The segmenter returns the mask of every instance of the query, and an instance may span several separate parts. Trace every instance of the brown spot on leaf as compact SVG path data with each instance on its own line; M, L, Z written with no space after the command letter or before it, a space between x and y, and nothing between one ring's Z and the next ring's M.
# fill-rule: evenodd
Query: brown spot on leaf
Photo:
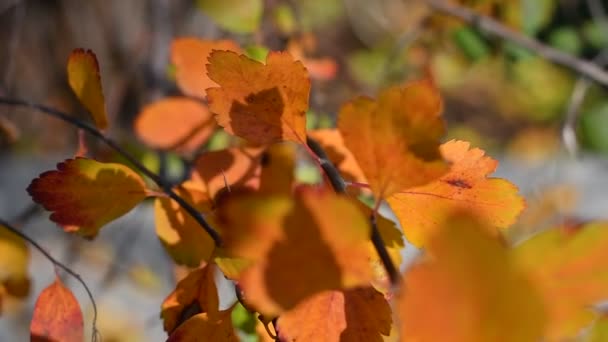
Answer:
M445 182L453 186L466 189L471 189L472 187L470 184L465 181L461 179L449 179L451 180L446 180Z

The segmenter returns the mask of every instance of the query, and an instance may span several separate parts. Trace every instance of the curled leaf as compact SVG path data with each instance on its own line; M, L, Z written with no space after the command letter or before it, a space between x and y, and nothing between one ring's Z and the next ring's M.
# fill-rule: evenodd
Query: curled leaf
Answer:
M70 55L68 60L67 69L68 81L71 88L80 101L91 114L97 127L102 130L108 128L108 123L104 97L101 80L99 65L96 56L91 50L75 49Z
M161 317L163 320L163 327L166 332L171 333L191 317L200 313L206 313L208 317L216 318L219 314L219 299L214 277L215 266L211 265L207 265L206 267L194 270L178 283L175 290L163 301L161 308Z

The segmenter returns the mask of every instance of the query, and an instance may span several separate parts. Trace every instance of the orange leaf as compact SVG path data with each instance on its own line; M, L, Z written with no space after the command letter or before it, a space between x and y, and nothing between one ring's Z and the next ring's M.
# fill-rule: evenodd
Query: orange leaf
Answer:
M300 301L320 291L367 285L372 278L367 251L370 230L367 220L361 213L354 202L329 190L310 187L297 188L295 196L266 196L253 194L229 197L218 210L226 248L232 255L252 259L252 265L240 274L239 281L250 304L265 315L272 316L293 307Z
M226 184L231 187L235 187L240 186L257 188L259 185L260 169L260 163L264 148L241 147L239 148L232 148L204 153L196 160L191 179L194 183L198 183L202 186L207 189L210 198L214 198L221 189L225 188Z
M99 65L96 56L91 50L75 49L70 55L68 60L67 69L68 81L71 88L80 101L91 114L97 127L102 130L107 128L108 124L107 116L104 97L100 75Z
M269 194L291 194L295 176L294 172L296 161L296 156L295 145L288 143L281 144L273 144L262 154L260 162L261 166L260 185L260 191Z
M167 342L205 342L210 341L235 342L239 341L232 324L230 313L229 312L223 314L217 319L210 318L207 313L201 313L194 316L189 319L172 333L167 340Z
M541 341L545 320L543 301L526 275L510 257L508 249L498 240L487 234L485 229L475 222L464 216L453 216L444 222L442 231L430 239L427 248L429 256L405 273L405 278L398 304L398 308L401 321L401 341L451 341L455 342L516 341Z
M607 265L608 255L608 222L591 222L578 227L565 226L544 231L519 245L513 251L514 258L531 274L537 286L541 289L549 315L549 325L546 332L546 336L549 341L556 341L573 340L580 332L582 328L591 323L596 316L590 309L593 304L608 299L608 269Z
M160 197L155 200L155 220L156 232L164 247L176 263L194 267L200 265L201 261L209 261L215 246L214 242L211 238L203 229L198 222L193 219L178 203L171 199L166 197ZM211 201L204 189L197 188L193 182L188 181L175 189L175 192L201 213L211 212Z
M176 78L177 84L181 91L186 95L200 98L206 98L206 89L216 85L207 75L207 70L206 61L212 50L227 50L239 52L240 48L235 42L228 40L221 40L213 41L194 38L178 38L172 41L171 50L171 63L176 67Z
M140 176L125 165L112 163L102 163L94 160L83 158L78 158L67 160L57 165L57 170L44 172L37 178L33 180L27 189L34 201L53 213L49 218L58 224L63 226L66 231L75 232L87 238L92 238L96 236L100 228L109 222L123 215L148 196L148 190Z
M338 169L345 180L350 182L367 183L367 181L364 174L352 153L344 144L344 141L339 130L335 129L320 129L307 132L309 133L307 134L317 141L323 148L329 159Z
M302 143L306 141L306 113L310 88L310 80L302 63L293 59L288 53L276 52L269 53L265 65L247 57L230 51L214 51L209 58L208 76L220 86L207 89L210 109L216 116L217 122L229 133L243 138L255 144L267 144L288 140Z
M215 266L211 265L207 265L206 267L192 271L183 279L177 284L176 288L163 302L161 306L161 317L163 321L164 330L169 333L172 333L191 317L200 313L205 313L212 318L216 318L220 316L219 305L219 299L214 277Z
M493 173L498 165L497 161L484 155L484 151L476 148L469 150L469 143L462 141L450 141L440 146L441 152L445 159L452 163L450 171L431 183L397 193L387 199L388 203L399 219L409 241L416 245L423 245L428 237L435 233L454 210L465 210L469 212L494 234L498 234L497 228L505 228L514 223L516 219L525 206L523 198L519 196L517 187L505 180L496 178L486 178L489 174Z
M78 302L70 290L63 285L58 277L54 283L49 286L42 291L37 300L34 309L33 316L30 328L31 341L40 342L56 341L67 342L80 342L84 341L83 328L83 315Z
M152 147L167 150L176 150L180 152L193 152L210 138L216 127L215 121L205 105L198 101L183 97L167 97L145 106L138 116L135 122L135 131L139 138Z
M437 91L429 81L410 82L402 87L395 86L382 91L376 101L365 97L359 97L344 105L339 112L338 126L347 147L353 154L366 177L374 194L379 199L384 199L401 190L427 183L439 177L448 170L439 152L439 139L444 133L444 124L441 117L442 103Z
M390 306L382 294L371 288L356 288L344 291L324 291L304 300L291 310L285 312L279 317L277 325L281 339L287 341L350 341L383 342L383 336L388 336L391 330L392 319Z

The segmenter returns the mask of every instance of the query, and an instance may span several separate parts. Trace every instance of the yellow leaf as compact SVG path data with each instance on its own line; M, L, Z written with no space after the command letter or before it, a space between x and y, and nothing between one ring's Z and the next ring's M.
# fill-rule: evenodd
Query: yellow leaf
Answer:
M75 49L70 55L68 60L67 69L68 81L71 88L80 101L91 114L97 127L102 130L108 128L108 123L104 97L100 75L99 65L96 56L91 50Z

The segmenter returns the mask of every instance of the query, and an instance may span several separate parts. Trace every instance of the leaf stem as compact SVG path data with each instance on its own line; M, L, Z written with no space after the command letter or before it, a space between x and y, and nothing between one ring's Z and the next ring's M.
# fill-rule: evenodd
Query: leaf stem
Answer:
M307 137L307 146L315 153L320 165L325 172L332 186L336 193L345 194L347 184L337 169L329 159L322 147L317 141L310 137ZM379 256L393 286L399 285L400 275L387 250L376 223L376 211L374 210L370 219L371 231L371 241Z
M106 136L100 131L94 127L71 116L57 109L19 99L4 98L0 96L0 104L19 107L24 107L33 109L61 120L84 131L102 141L107 145L126 159L136 168L153 181L172 199L178 203L211 237L217 246L222 246L221 237L217 232L204 218L200 212L199 212L181 197L173 191L171 185L162 178L146 167L114 141Z
M4 227L33 246L55 266L63 270L77 280L84 288L92 304L93 309L92 335L91 340L95 342L99 340L100 334L96 327L97 319L97 306L91 291L80 275L67 266L56 259L34 240L18 229L0 217L0 226Z

